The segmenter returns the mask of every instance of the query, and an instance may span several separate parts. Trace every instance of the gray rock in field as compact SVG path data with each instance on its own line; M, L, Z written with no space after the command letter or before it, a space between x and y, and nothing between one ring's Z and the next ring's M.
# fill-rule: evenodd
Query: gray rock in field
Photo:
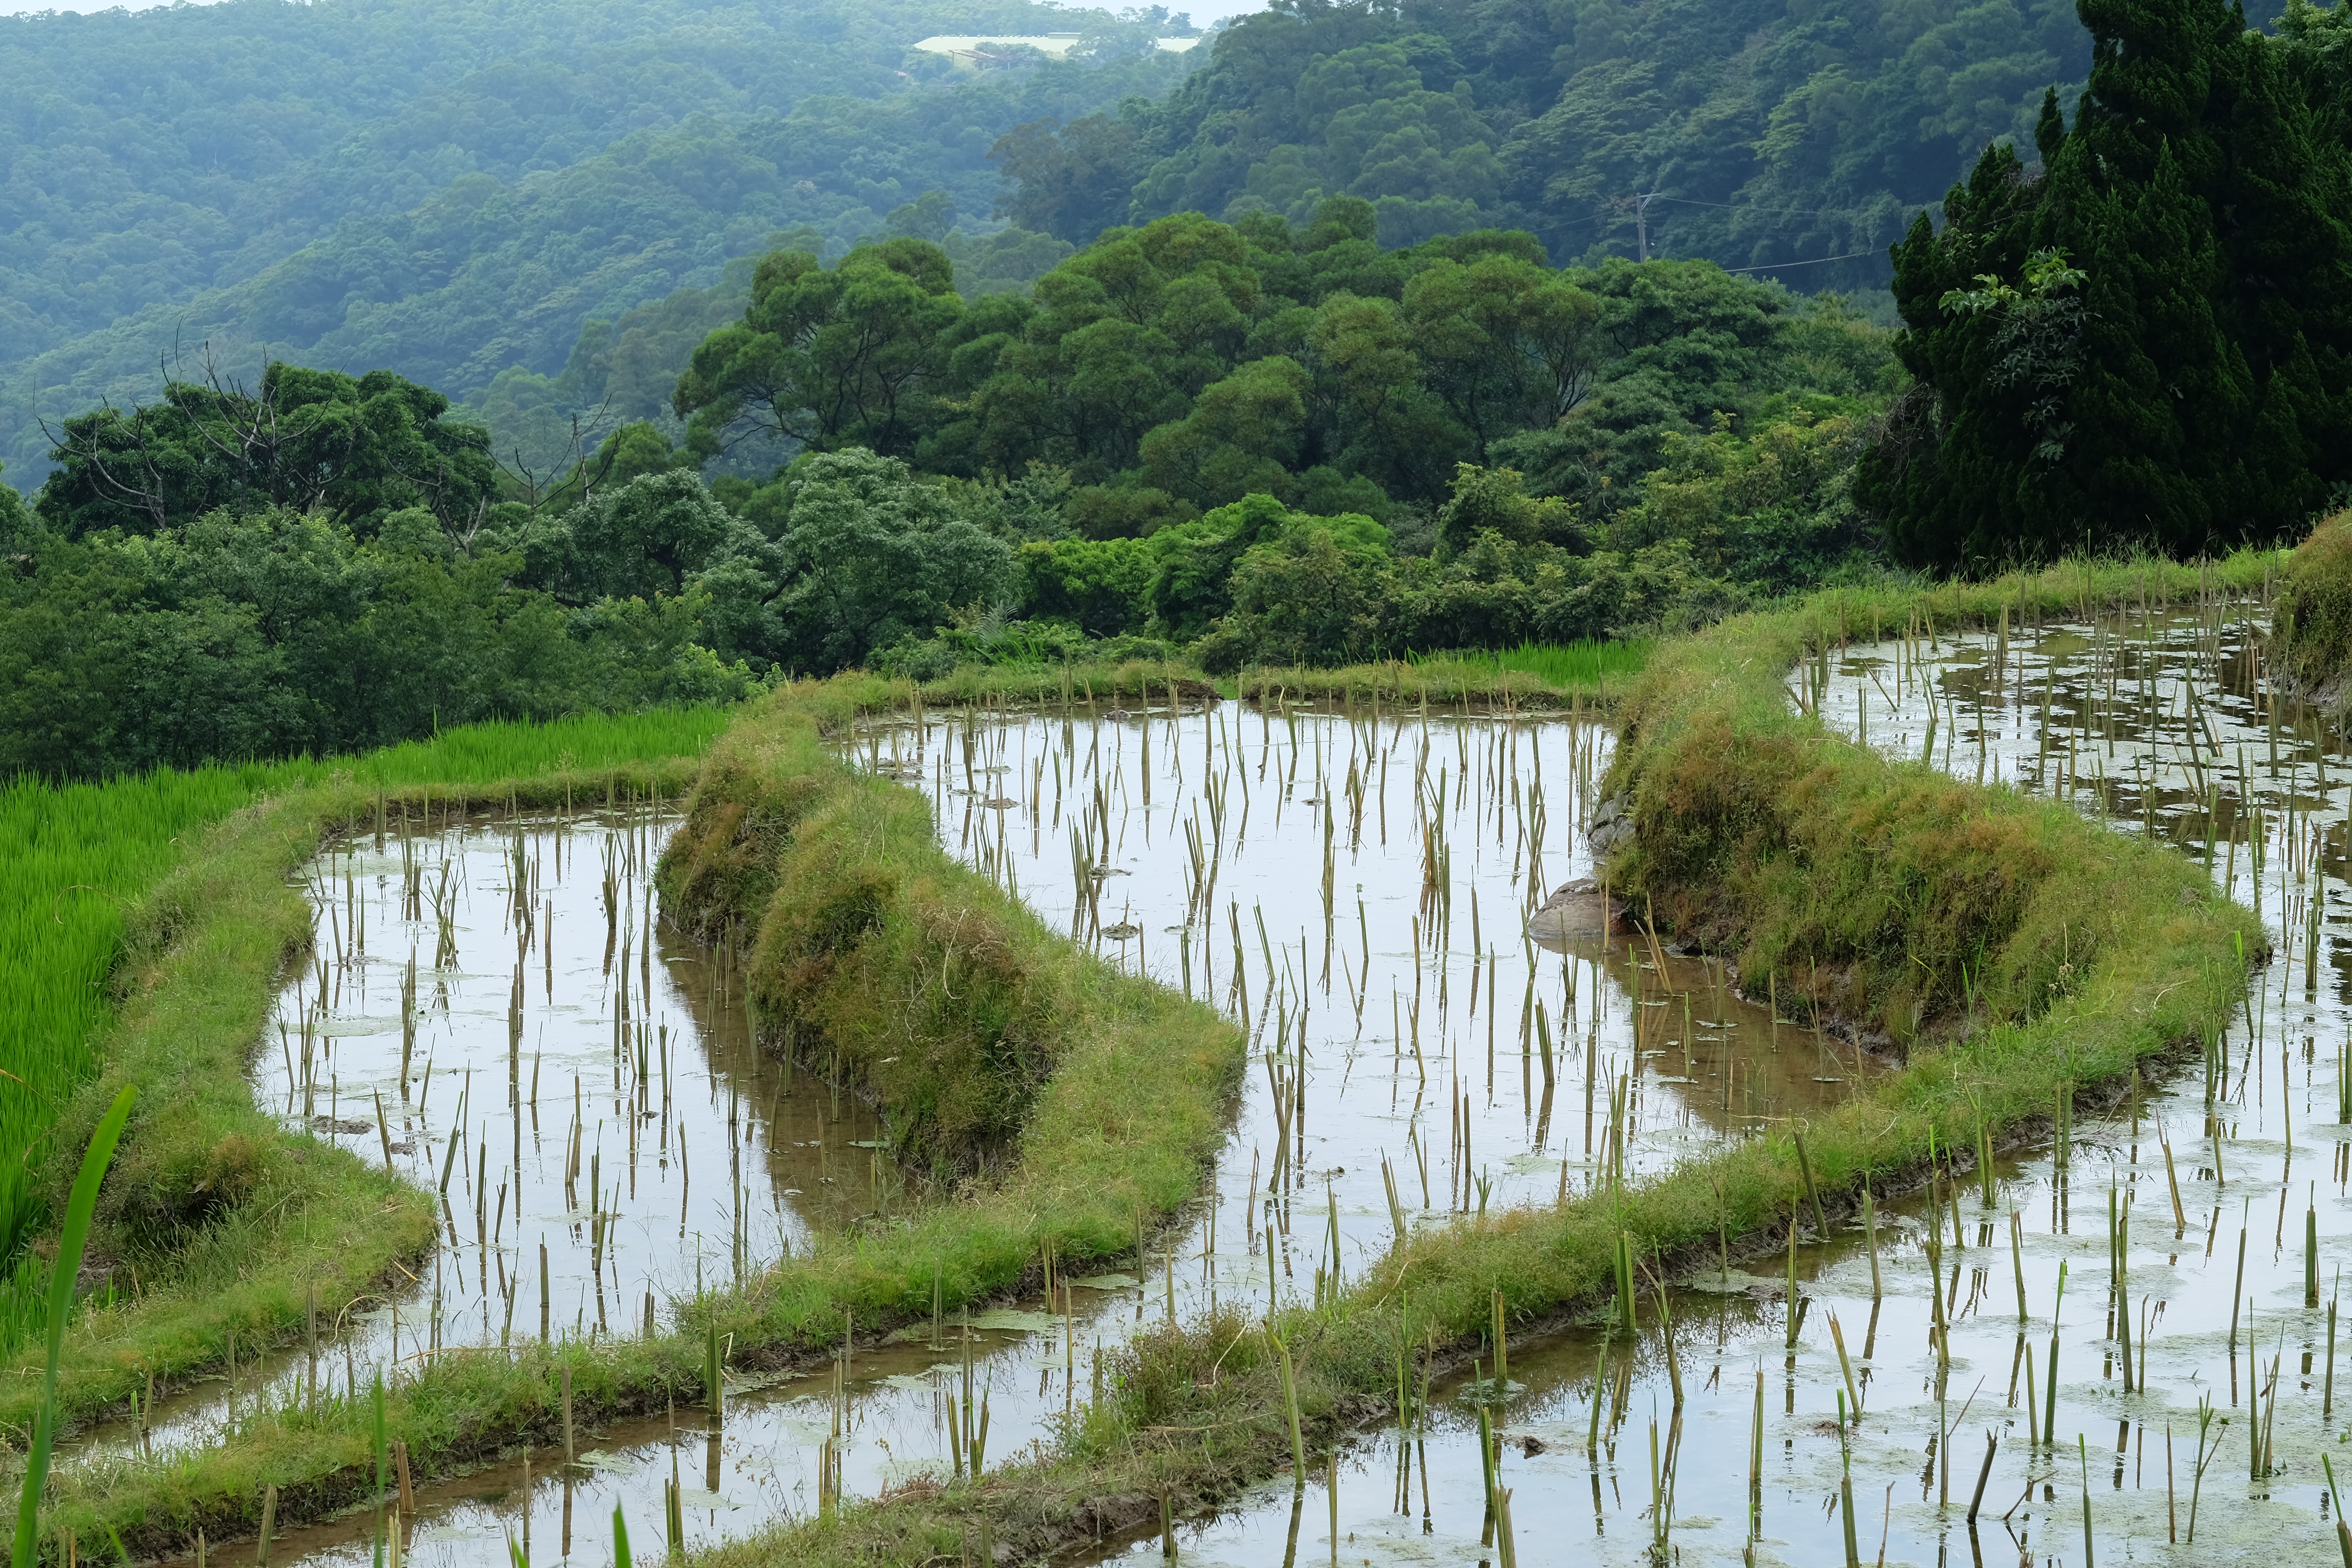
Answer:
M1579 878L1557 890L1529 915L1527 924L1530 935L1540 941L1573 942L1582 939L1601 938L1611 933L1623 911L1622 900L1603 898L1599 883L1590 878Z

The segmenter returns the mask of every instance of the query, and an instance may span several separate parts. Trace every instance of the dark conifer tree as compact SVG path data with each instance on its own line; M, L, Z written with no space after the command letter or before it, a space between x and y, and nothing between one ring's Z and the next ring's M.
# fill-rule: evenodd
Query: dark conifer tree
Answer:
M1895 252L1895 294L1907 328L1899 351L1917 382L1864 460L1860 487L1899 552L1920 564L1966 571L2074 550L2147 546L2180 554L2293 532L2352 471L2346 421L2352 416L2352 230L2346 226L2348 150L2331 70L2299 58L2304 45L2248 31L2240 7L2215 0L2081 0L2080 14L2095 38L2090 83L2069 130L2052 94L2037 126L2037 166L1996 145L1948 199L1940 233L1922 219Z

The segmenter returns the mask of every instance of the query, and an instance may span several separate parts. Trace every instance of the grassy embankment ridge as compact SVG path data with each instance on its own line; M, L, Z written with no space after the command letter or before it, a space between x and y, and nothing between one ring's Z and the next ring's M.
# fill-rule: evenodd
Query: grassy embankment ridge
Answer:
M1522 644L1519 647L1492 651L1440 653L1329 668L1252 667L1233 682L1234 693L1246 701L1314 700L1391 705L1399 710L1433 706L1453 710L1538 712L1605 710L1614 706L1633 687L1656 646L1648 642L1585 642L1563 645Z
M2341 716L2352 706L2352 508L2323 519L2309 536L2286 557L2275 599L2274 634L2267 652L2268 671L2283 689Z
M1980 1126L2003 1148L2045 1137L2063 1094L2095 1113L2150 1068L2224 1028L2245 987L2244 960L2263 940L2253 917L2221 899L2202 869L2175 851L2102 828L2064 805L1961 781L1849 742L1789 701L1785 680L1801 664L1842 643L1932 619L1939 632L2042 617L2261 586L2276 558L2246 553L2205 572L2156 562L2066 567L1982 584L1824 594L1661 647L1622 710L1623 741L1607 786L1628 794L1639 837L1612 869L1621 889L1653 903L1668 936L1697 939L1735 958L1751 986L1777 967L1784 1004L1862 1008L1909 1043L1906 1070L1804 1129L1813 1184L1833 1225L1855 1206L1865 1176L1882 1195L1922 1182L1931 1150L1974 1149ZM1392 1406L1402 1358L1431 1351L1441 1364L1483 1352L1496 1291L1516 1331L1612 1310L1619 1237L1668 1270L1733 1249L1770 1250L1811 1213L1792 1135L1776 1131L1614 1191L1417 1230L1324 1310L1287 1306L1272 1322L1294 1360L1309 1453ZM1055 1450L1001 1466L978 1483L915 1487L825 1520L795 1521L700 1556L716 1568L782 1561L827 1565L955 1556L985 1528L1021 1560L1097 1535L1156 1527L1163 1487L1181 1514L1213 1507L1292 1463L1276 1353L1263 1321L1230 1315L1141 1338Z
M1033 1272L1046 1244L1073 1267L1132 1252L1139 1230L1194 1194L1244 1062L1241 1032L1211 1011L1113 969L1048 931L1023 906L940 848L921 796L842 763L834 742L856 714L904 706L905 684L848 677L787 688L746 708L711 753L662 872L671 916L691 926L739 925L752 944L747 979L766 1035L790 1029L799 1054L857 1082L882 1104L908 1156L960 1189L955 1200L781 1263L742 1288L691 1303L686 1331L648 1339L445 1354L388 1391L389 1434L408 1444L413 1472L425 1477L558 1432L560 1370L569 1367L581 1421L703 1398L706 1326L731 1337L730 1367L772 1367L830 1351L851 1321L864 1338L929 1314L937 1278L949 1310L1000 1293ZM65 1472L54 1480L48 1524L97 1541L110 1528L135 1552L179 1551L201 1526L215 1541L255 1527L265 1487L278 1486L279 1521L320 1518L365 1496L372 1483L372 1412L332 1395L315 1407L251 1411L222 1446L174 1460ZM212 1066L237 1091L276 972L276 953L307 942L307 910L291 900L275 930L248 919L267 948L219 983L237 1017L218 1032L235 1061ZM266 815L189 876L252 884L255 897L317 845L316 831ZM341 1211L368 1248L396 1256L414 1208L417 1246L432 1228L425 1195L355 1169L351 1179L369 1205ZM196 933L182 933L173 952L222 967ZM173 973L158 992L193 994L199 976ZM299 1323L302 1277L289 1271L290 1300ZM122 1385L142 1373L125 1349ZM93 1389L80 1407L111 1403Z

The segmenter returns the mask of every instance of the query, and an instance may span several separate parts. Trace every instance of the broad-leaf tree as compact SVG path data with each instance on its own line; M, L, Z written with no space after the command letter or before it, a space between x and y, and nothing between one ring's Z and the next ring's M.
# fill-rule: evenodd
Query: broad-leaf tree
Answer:
M748 430L759 429L810 450L829 451L855 446L893 456L910 456L947 369L943 336L963 313L950 259L937 245L910 237L853 249L836 267L826 268L808 251L782 251L761 261L744 318L712 333L696 351L672 401L677 415L688 421L688 446L698 457L719 454Z
M49 456L58 466L39 493L37 509L47 525L72 538L107 529L142 535L163 532L215 510L243 513L283 508L330 519L366 534L385 514L406 508L425 508L455 536L470 536L497 496L497 476L483 428L446 418L449 399L387 370L357 377L274 362L253 389L218 379L167 383L161 402L123 410L106 406L66 420Z

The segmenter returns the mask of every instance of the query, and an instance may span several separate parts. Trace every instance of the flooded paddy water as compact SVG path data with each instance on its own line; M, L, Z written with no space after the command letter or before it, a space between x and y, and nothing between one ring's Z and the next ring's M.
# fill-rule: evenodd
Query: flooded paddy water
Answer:
M1082 943L1227 1011L1250 1031L1248 1090L1188 1237L1177 1245L1176 1299L1266 1300L1265 1228L1273 1226L1282 1301L1314 1300L1318 1271L1349 1280L1392 1245L1398 1222L1555 1199L1593 1186L1620 1143L1628 1173L1653 1172L1774 1120L1848 1098L1881 1066L1738 997L1720 966L1600 930L1597 891L1528 917L1593 870L1583 828L1612 740L1605 725L1587 721L1217 706L941 723L868 732L865 762L927 791L949 846Z

